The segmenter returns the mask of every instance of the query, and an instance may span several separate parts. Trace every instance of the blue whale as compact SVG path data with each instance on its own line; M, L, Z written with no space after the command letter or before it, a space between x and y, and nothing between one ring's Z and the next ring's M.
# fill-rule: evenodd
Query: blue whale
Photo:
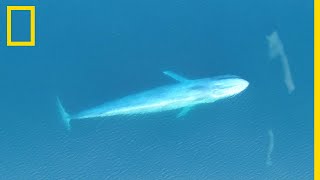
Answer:
M159 87L139 93L127 96L83 111L76 114L70 115L66 112L58 97L57 100L57 105L62 118L67 128L70 129L70 121L77 119L97 118L121 115L126 115L143 114L167 111L177 109L182 109L176 117L180 117L185 115L196 105L208 103L212 103L218 100L234 96L245 90L248 86L249 82L237 76L231 75L218 76L210 78L206 78L193 80L186 78L170 71L164 71L163 73L177 81L177 83Z

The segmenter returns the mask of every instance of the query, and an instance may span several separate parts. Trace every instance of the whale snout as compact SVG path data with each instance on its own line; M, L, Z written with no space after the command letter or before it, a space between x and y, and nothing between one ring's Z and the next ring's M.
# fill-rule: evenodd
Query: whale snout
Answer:
M238 88L240 92L244 90L249 86L249 82L248 81L243 79L239 79L238 82L239 80L237 87Z
M233 87L230 89L232 89L231 91L233 95L240 93L246 89L249 85L249 82L247 80L241 79L237 79L235 80L234 80L232 84L233 84Z

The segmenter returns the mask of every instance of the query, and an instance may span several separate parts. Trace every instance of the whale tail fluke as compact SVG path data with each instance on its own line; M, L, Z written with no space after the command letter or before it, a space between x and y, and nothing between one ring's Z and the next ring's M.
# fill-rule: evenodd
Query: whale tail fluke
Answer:
M70 122L71 118L70 116L65 110L58 96L56 101L58 108L58 109L61 117L65 126L66 126L67 130L70 130Z

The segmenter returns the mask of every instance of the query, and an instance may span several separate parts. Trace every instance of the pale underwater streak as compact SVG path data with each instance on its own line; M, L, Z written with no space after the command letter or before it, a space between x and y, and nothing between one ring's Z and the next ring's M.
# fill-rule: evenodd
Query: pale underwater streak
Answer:
M165 71L164 74L177 81L175 84L163 86L124 97L114 101L105 103L101 105L70 116L65 110L60 101L57 97L57 104L61 117L64 121L64 123L69 130L70 128L70 123L71 119L81 119L105 117L111 116L122 115L144 114L160 112L178 109L182 109L180 113L176 116L179 117L186 115L194 106L201 104L212 103L220 99L231 97L245 90L249 86L249 82L236 76L229 75L225 76L219 76L211 78L198 79L194 80L188 79L170 71Z
M284 50L283 44L279 37L278 33L275 30L274 32L267 36L266 38L269 44L270 58L273 59L279 57L281 61L283 69L284 75L284 81L287 87L288 91L289 94L293 92L295 90L295 86L292 77L288 60L287 56Z
M266 163L267 166L271 166L272 164L271 154L272 154L274 147L274 135L272 129L270 129L269 131L268 129L269 143L267 154L267 158Z

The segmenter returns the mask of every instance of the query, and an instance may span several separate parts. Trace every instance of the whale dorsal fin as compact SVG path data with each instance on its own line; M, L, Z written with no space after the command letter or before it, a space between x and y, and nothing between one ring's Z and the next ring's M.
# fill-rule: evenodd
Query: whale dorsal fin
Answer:
M190 80L177 74L171 71L164 71L163 73L168 76L180 82L185 82Z

